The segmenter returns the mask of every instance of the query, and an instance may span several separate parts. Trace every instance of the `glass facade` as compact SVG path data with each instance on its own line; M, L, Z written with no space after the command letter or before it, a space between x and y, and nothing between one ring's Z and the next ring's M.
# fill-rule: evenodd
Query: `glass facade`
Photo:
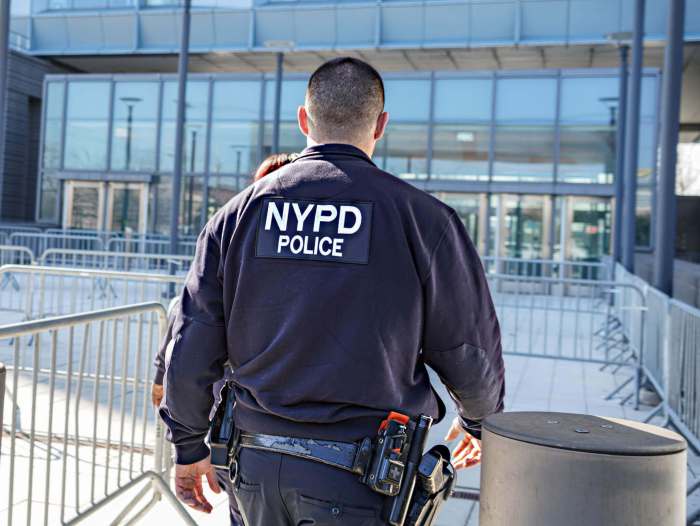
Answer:
M528 72L441 72L385 75L389 127L375 150L374 161L380 167L438 196L457 210L481 252L506 257L543 258L565 256L573 258L598 257L609 250L611 200L616 150L617 79L615 70L552 70ZM177 89L175 78L169 75L47 76L43 124L39 221L65 223L65 182L72 180L108 181L127 185L103 199L106 206L123 210L103 214L111 220L97 226L108 229L140 228L164 234L168 229L174 148ZM276 92L273 74L191 74L187 90L181 220L183 233L196 233L206 219L248 183L258 163L272 151ZM657 72L647 71L644 78L639 163L639 244L649 244L656 153ZM281 152L301 151L307 142L296 125L297 107L303 103L308 75L290 74L282 81L278 145ZM144 185L145 220L139 207L141 193L126 184L135 180ZM91 216L88 209L68 214L84 224ZM78 194L72 205L86 199Z

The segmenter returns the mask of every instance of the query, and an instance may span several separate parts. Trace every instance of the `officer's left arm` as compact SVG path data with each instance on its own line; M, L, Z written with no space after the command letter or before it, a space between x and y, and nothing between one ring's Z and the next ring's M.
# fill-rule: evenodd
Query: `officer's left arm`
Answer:
M423 283L425 303L425 319L423 341L423 356L426 363L436 371L456 404L462 429L480 439L480 421L489 415L503 410L503 402L505 389L500 330L494 307L481 261L463 225L454 212L444 228L442 237L432 255L429 272Z
M169 429L169 437L175 446L177 464L192 464L207 458L210 453L205 441L209 426L209 414L214 402L211 386L223 377L224 371L223 366L227 358L226 336L223 309L223 290L220 272L221 249L217 237L212 231L213 222L209 222L199 237L194 260L187 277L181 299L180 310L173 324L172 337L166 357L166 369L164 381L165 395L159 412Z

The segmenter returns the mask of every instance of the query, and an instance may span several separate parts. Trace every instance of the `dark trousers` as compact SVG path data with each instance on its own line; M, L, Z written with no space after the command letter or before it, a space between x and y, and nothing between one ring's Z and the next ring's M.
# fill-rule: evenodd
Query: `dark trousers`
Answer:
M244 526L243 520L240 513L233 489L233 485L230 480L228 470L216 469L216 476L222 490L226 492L228 496L230 520L231 526Z
M382 509L386 498L359 482L357 475L316 462L276 453L243 448L239 454L239 475L234 486L234 492L246 526L298 526L307 525L324 526L328 525L377 526L386 524L382 519Z

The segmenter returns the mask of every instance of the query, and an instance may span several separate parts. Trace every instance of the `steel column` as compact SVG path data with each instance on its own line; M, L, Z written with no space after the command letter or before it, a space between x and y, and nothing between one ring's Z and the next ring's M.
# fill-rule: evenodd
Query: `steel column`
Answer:
M184 0L182 17L181 42L178 65L178 90L174 160L174 165L172 185L172 196L170 226L170 248L171 254L178 254L179 220L183 161L184 128L186 105L186 91L189 50L190 22L190 14L191 0Z
M635 0L632 54L632 64L630 77L628 109L626 129L627 135L625 147L625 161L623 219L622 246L622 263L628 271L634 272L634 263L636 239L636 200L639 138L640 110L641 83L642 77L644 24L645 12L645 0Z
M0 459L1 455L2 448L1 446L2 442L3 428L2 428L5 391L6 373L6 369L4 364L0 362Z
M679 134L679 118L683 65L683 41L685 0L670 0L664 66L662 92L661 127L659 172L657 192L656 237L654 260L653 285L662 292L670 296L673 291L673 269L675 253L676 215L676 198L675 193L677 150Z
M279 153L280 146L279 143L280 127L281 105L282 80L283 68L283 61L284 55L280 51L276 57L275 93L273 130L272 139L272 153L275 154Z
M10 8L11 0L2 0L0 7L0 197L4 186L4 182L5 164L4 160L5 152L7 91L8 82L9 42ZM2 201L0 198L0 216L2 213Z
M615 197L613 255L614 261L622 263L622 252L624 185L625 152L626 132L627 106L628 72L628 62L629 46L622 44L620 48L619 86L616 139L616 161L614 179Z

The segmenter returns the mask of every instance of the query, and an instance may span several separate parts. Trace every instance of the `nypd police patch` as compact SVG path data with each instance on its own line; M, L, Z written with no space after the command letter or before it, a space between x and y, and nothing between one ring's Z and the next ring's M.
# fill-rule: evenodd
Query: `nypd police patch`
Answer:
M369 202L344 202L279 198L268 198L263 200L257 233L255 257L270 258L282 258L362 264L368 264L373 204Z

